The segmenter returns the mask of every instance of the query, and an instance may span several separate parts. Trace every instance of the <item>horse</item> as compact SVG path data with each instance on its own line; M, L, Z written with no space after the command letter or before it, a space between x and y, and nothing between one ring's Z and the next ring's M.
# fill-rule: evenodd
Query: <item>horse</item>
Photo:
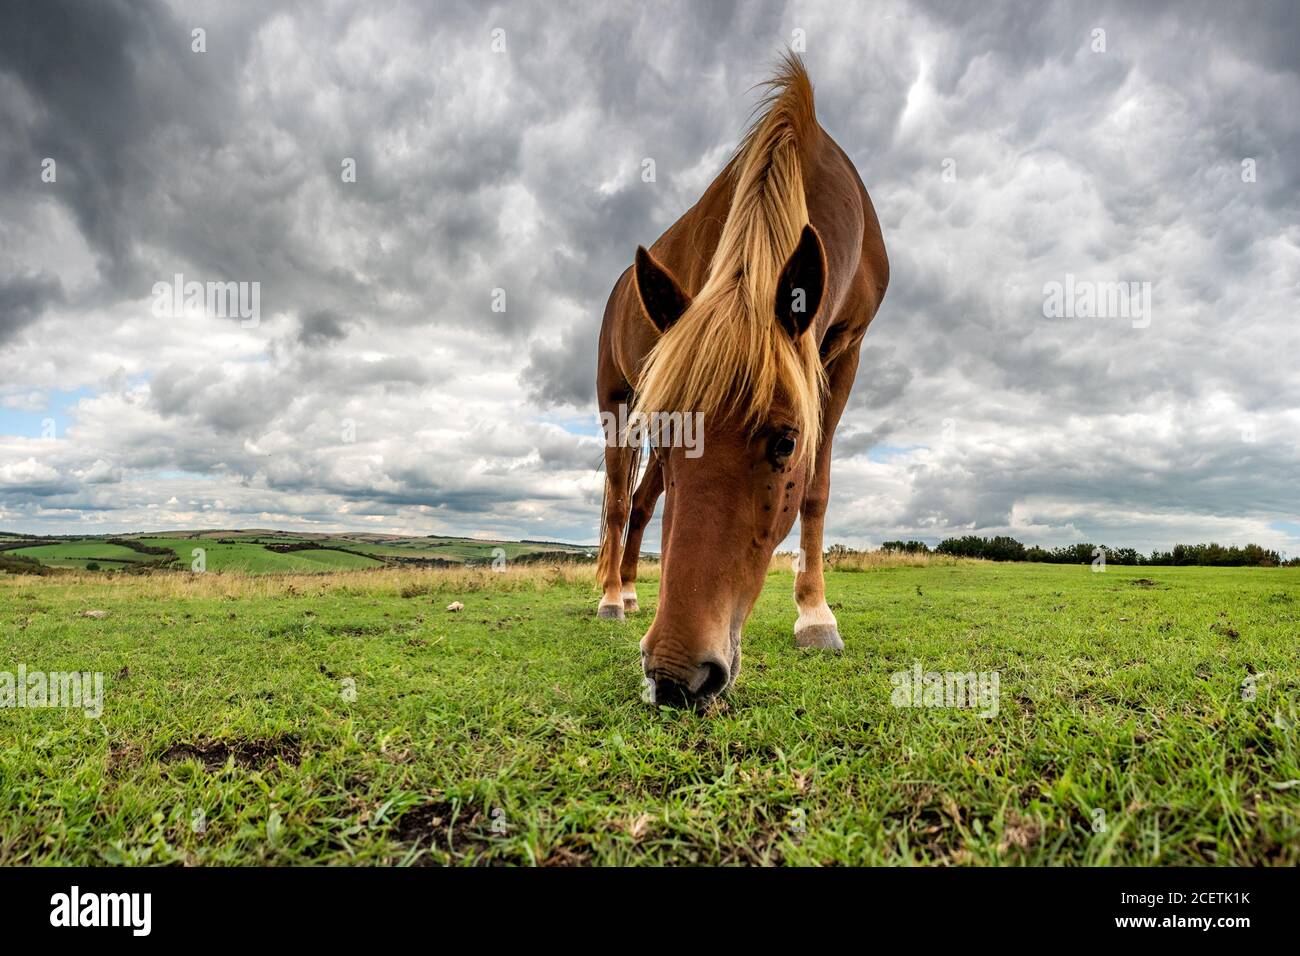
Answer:
M843 651L837 620L826 601L822 559L833 437L856 377L861 342L885 295L890 271L879 223L864 185L848 156L817 121L812 84L801 58L787 52L770 81L737 150L700 199L647 249L641 245L609 295L599 337L596 375L598 405L605 428L605 488L597 571L601 593L597 616L621 620L639 609L635 586L642 536L662 494L661 586L655 616L640 645L645 699L660 705L701 708L731 689L740 669L741 631L761 591L775 550L801 518L799 559L795 577L795 646ZM680 441L680 423L702 415L702 430L694 453ZM668 428L637 429L635 439L609 422L670 423ZM650 449L642 479L636 483L644 446Z

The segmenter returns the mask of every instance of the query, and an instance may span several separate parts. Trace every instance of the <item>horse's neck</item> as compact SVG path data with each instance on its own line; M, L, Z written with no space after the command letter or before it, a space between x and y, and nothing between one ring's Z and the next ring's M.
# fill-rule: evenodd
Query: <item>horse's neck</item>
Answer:
M662 235L653 248L656 255L678 279L691 296L697 295L708 276L708 271L730 208L733 187L729 165L717 176L694 206L685 213Z

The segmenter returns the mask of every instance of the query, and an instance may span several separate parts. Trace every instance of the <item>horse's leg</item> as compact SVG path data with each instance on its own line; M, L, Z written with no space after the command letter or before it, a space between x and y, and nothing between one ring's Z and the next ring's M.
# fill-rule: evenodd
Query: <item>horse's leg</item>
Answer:
M823 531L830 486L831 454L833 435L846 403L857 370L859 347L854 344L834 359L828 371L828 386L823 413L823 437L815 462L815 473L805 492L801 508L800 565L795 576L795 599L799 614L794 630L796 647L842 650L844 645L839 633L836 619L826 602L823 569Z
M635 586L640 548L645 528L653 516L657 502L663 490L663 473L657 457L652 453L644 474L634 496L629 520L627 541L624 550L620 572L623 607L626 612L638 612L639 608Z
M621 444L605 448L606 479L602 536L597 568L602 594L598 610L598 617L622 620L624 616L620 570L623 530L629 516L635 449Z

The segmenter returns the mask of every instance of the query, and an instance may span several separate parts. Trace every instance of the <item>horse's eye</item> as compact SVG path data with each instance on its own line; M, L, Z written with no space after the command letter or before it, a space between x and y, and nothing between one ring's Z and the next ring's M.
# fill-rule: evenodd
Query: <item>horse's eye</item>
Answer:
M770 457L776 461L783 461L791 456L795 451L797 440L793 433L787 432L776 435L772 440L769 449Z

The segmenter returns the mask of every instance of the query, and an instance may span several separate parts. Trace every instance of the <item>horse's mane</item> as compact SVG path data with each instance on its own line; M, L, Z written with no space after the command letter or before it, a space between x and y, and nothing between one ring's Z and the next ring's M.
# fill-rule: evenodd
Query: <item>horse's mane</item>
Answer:
M808 221L801 157L817 130L811 82L799 57L787 53L775 77L760 86L768 91L727 170L734 184L731 204L705 282L687 310L660 339L643 364L637 385L636 408L647 413L658 411L703 412L707 418L718 412L736 412L748 427L767 417L778 391L791 403L800 436L797 455L802 458L819 445L821 397L825 377L814 335L804 333L795 344L777 321L774 309L778 276Z

